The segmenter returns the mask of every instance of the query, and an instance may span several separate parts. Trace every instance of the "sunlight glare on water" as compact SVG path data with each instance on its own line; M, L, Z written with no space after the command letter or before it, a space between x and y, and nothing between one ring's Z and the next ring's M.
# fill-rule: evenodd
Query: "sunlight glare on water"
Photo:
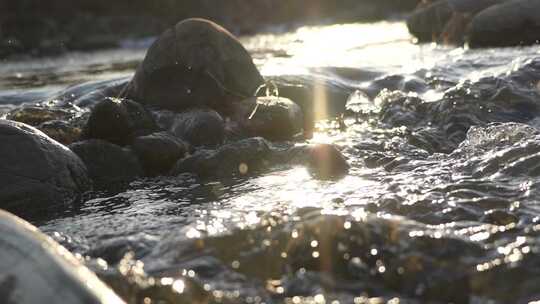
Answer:
M430 56L422 56L422 50L425 46L410 44L411 38L404 23L400 22L382 22L375 24L347 24L327 26L302 27L292 33L284 34L269 34L241 40L247 47L255 53L256 63L261 66L261 72L266 75L302 74L307 72L306 68L327 66L371 69L387 71L413 68L417 69L419 65L428 67L437 59ZM275 56L262 55L269 50L279 50Z
M326 26L305 26L289 32L278 32L240 38L265 76L277 76L312 87L316 119L325 116L339 104L358 115L318 122L312 139L300 144L331 143L343 153L351 167L348 176L333 180L316 180L308 168L277 164L267 172L253 175L249 166L242 162L236 166L241 175L229 179L201 180L191 175L167 176L137 180L121 193L95 193L80 205L50 219L40 219L39 227L71 250L87 256L90 264L98 258L107 261L108 269L94 267L99 274L121 287L153 303L165 298L174 303L208 303L214 300L229 303L380 303L424 303L433 299L434 303L524 303L538 293L538 281L540 169L540 138L538 134L540 66L538 46L480 50L412 43L404 22L382 22L370 24L342 24ZM130 75L145 53L141 50L122 49L85 54L76 53L45 61L41 70L38 61L10 62L0 66L1 107L18 107L9 101L24 102L79 82ZM130 277L146 272L162 285L152 285L150 279ZM123 265L119 274L113 273L117 264ZM25 89L36 90L30 95Z

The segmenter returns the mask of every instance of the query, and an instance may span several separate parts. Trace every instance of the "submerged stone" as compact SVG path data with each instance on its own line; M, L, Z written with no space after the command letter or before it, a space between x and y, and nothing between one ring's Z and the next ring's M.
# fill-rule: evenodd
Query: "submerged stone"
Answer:
M38 106L23 106L25 107L18 108L8 113L6 117L7 119L24 123L33 126L37 126L45 122L55 120L65 120L69 119L73 115L69 111L61 109L57 109L49 108Z
M484 213L486 214L482 217L482 221L488 223L496 225L507 226L505 225L515 224L519 222L519 218L516 215L501 209L494 209L496 210L491 210Z
M157 132L149 135L138 137L133 141L132 147L140 160L145 170L147 175L156 175L168 173L177 160L183 158L190 149L189 144L175 136L167 132Z
M148 111L140 104L130 100L124 99L106 98L100 102L93 108L89 118L83 130L83 139L102 139L120 145L130 144L134 137L151 133L156 127L152 117Z
M163 33L148 51L144 60L139 66L134 77L124 91L124 96L145 104L175 111L182 111L192 107L200 107L205 106L219 110L227 108L227 100L242 99L253 95L257 89L264 81L254 64L249 54L235 37L222 27L210 21L202 19L187 19Z
M82 130L78 127L71 124L65 121L59 120L53 120L42 123L38 127L38 129L46 134L50 137L59 142L65 145L68 145L74 142L79 140L82 134Z
M346 159L343 155L334 145L328 144L315 144L313 145L297 146L290 149L288 152L292 157L291 161L298 164L307 165L311 173L316 177L320 179L330 179L342 177L347 174L350 167Z
M53 206L68 204L74 201L84 192L91 188L91 182L88 177L86 167L76 155L64 146L50 138L40 131L22 123L0 119L0 158L2 162L0 166L0 208L18 212L31 212Z
M103 140L95 139L75 143L69 146L72 151L79 156L86 165L88 169L88 174L98 186L103 187L113 186L115 184L129 182L143 175L143 170L136 155L130 149L121 147Z
M225 177L249 175L262 170L269 166L269 159L272 155L270 144L262 138L251 138L224 145L216 150L198 150L192 155L178 161L172 171L172 175L177 175L183 173L193 173L198 175L203 178Z
M221 115L215 111L208 109L191 109L191 110L175 115L170 130L174 135L187 141L194 146L216 146L222 144L225 138L225 123Z

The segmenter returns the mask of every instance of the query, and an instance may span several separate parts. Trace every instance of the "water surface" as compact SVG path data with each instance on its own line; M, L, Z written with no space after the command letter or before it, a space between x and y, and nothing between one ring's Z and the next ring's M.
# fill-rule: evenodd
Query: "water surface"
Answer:
M350 95L346 130L333 120L320 121L312 142L334 143L343 151L352 167L349 175L337 181L316 181L305 168L280 166L265 174L227 180L203 181L191 175L138 180L121 193L91 195L80 206L34 221L40 228L86 260L87 264L132 303L399 303L525 303L540 298L540 130L540 46L477 50L413 43L403 22L385 22L370 24L350 24L300 28L294 31L241 38L266 77L302 82L318 79L326 87ZM144 55L145 46L88 53L71 53L57 58L3 63L0 67L0 112L25 104L46 101L59 91L77 83L128 79ZM315 96L323 112L334 100L323 90Z

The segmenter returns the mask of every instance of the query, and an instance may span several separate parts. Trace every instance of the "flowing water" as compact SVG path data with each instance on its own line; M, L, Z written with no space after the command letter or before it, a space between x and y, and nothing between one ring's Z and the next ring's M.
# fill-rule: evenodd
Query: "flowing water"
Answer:
M329 90L348 96L346 128L333 120L320 121L312 142L332 142L343 151L352 167L347 177L332 181L315 180L303 167L280 167L248 178L202 181L191 175L137 180L121 193L92 193L80 206L33 220L41 229L74 252L131 303L526 303L540 298L540 74L540 46L480 50L413 44L403 22L383 22L379 23L303 27L293 31L258 35L241 39L266 77L299 82L317 80L315 99L322 118L335 102ZM3 63L0 67L0 113L29 102L44 101L68 86L90 81L96 86L128 78L144 55L145 44L118 50L70 54L57 58Z

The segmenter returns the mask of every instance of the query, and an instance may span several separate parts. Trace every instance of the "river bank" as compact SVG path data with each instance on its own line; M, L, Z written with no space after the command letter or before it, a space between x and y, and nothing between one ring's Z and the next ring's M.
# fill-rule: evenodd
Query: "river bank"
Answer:
M320 0L270 1L219 1L215 0L195 1L112 1L95 0L77 1L66 5L65 1L57 0L44 2L36 0L14 1L2 0L0 4L0 59L9 57L55 55L71 50L90 50L119 47L125 40L156 36L179 20L191 17L201 17L214 20L236 34L252 34L276 26L290 29L295 26L308 23L349 22L381 20L392 15L410 11L415 7L417 0L399 1L395 0L373 1L369 0L355 1L349 0L327 1Z

